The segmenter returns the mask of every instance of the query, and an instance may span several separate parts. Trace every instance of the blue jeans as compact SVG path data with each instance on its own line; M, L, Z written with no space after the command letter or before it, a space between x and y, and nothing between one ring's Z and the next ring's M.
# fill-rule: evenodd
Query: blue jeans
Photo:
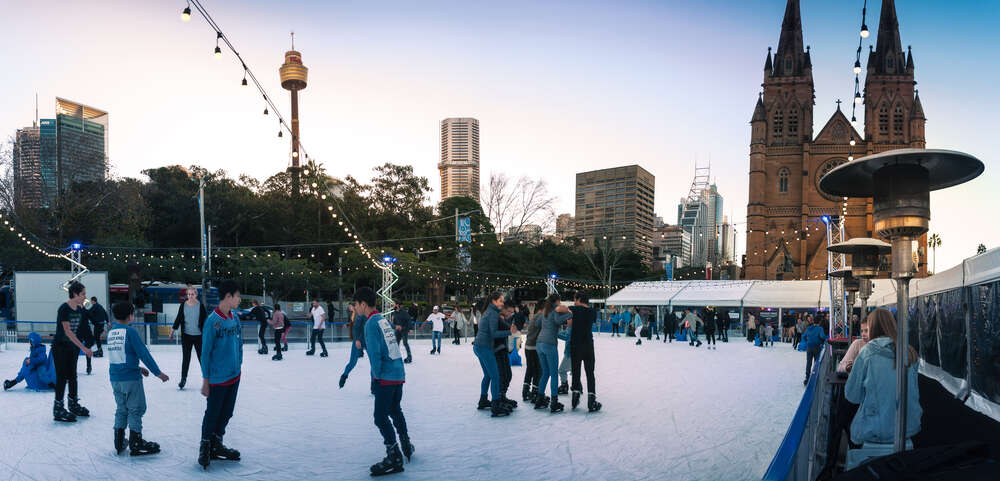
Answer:
M224 436L227 425L233 414L236 399L240 381L236 381L234 384L226 386L210 386L207 400L207 404L202 426L202 440L207 440L215 436L221 439Z
M697 332L695 328L690 328L690 326L687 330L687 334L689 338L689 344L699 342L697 335Z
M491 349L485 349L478 346L474 345L473 350L478 359L484 375L481 384L481 396L486 396L488 386L490 390L491 398L495 400L499 399L499 391L500 377L498 368L494 354Z
M356 365L362 350L357 348L355 342L351 342L351 348L350 359L344 370L343 375L346 376L350 374L350 373Z
M542 371L541 378L539 382L539 392L544 395L546 381L549 381L550 389L550 396L555 397L558 391L558 353L556 345L541 342L537 342L536 346L539 356Z
M432 331L432 348L436 349L440 351L442 335L442 332L438 331Z
M383 437L384 444L391 445L396 443L396 431L400 437L408 437L407 426L400 404L402 396L402 384L384 386L376 384L374 391L374 422Z
M142 379L130 381L115 381L111 383L117 407L115 414L114 429L123 429L127 427L132 431L142 433L142 417L146 411L146 400L143 387Z

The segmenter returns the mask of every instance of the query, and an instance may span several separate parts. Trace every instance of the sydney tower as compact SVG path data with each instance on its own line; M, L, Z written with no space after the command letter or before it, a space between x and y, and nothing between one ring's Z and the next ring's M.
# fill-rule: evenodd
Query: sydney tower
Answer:
M298 105L298 91L306 88L308 69L302 64L301 53L295 50L293 41L291 50L285 52L285 61L279 69L282 88L290 91L291 101L291 129L292 133L291 146L291 166L288 170L292 178L292 189L293 195L300 195L300 179L299 130Z

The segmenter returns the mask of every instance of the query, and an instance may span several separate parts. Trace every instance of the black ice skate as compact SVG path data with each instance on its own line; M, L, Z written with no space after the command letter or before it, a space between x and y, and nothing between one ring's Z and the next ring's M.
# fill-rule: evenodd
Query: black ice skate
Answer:
M557 394L568 394L569 390L569 387L567 382L563 382L558 388L557 392L559 393Z
M226 447L222 442L222 438L216 435L211 441L211 458L214 459L223 460L240 461L240 451Z
M415 449L408 436L409 435L400 435L400 447L404 456L406 457L408 462L410 461Z
M536 398L534 406L534 409L539 410L548 407L550 399L542 394L539 394Z
M69 410L74 416L79 417L89 417L89 410L79 404L79 399L71 397L69 399Z
M590 393L588 401L588 412L595 412L599 411L602 407L601 403L596 401L596 393Z
M186 384L186 377L182 377L178 385L179 390L183 390Z
M8 390L17 384L17 382L13 380L5 380L3 385L5 391Z
M287 352L288 350L288 344L286 343L284 343L281 350L284 352Z
M114 443L116 454L120 455L125 447L125 435L124 428L119 429L117 427L114 431Z
M522 397L522 401L525 402L529 402L531 394L530 385L529 383L525 382L524 384L523 382Z
M370 467L370 473L372 477L404 472L402 454L397 443L390 445L386 445L386 457L380 462L375 464Z
M98 348L94 353L93 357L99 358L103 358L103 352L102 348Z
M579 404L581 395L581 391L578 391L574 390L572 394L571 405L572 410L576 410Z
M66 410L61 400L54 401L53 413L53 417L55 421L64 422L76 422L76 416L72 413Z
M328 353L325 349L324 351L320 353L320 357L328 357Z
M258 350L258 354L262 355L266 355L268 353L268 349L267 346L263 346Z
M537 386L532 385L531 388L528 401L534 403L539 395L538 392Z
M307 356L311 356L315 354L315 349L310 349L305 353Z
M502 395L501 398L501 403L509 409L507 410L512 410L517 408L518 404L516 401L508 398L504 395Z
M478 402L477 409L478 410L483 410L491 408L491 404L489 400L486 396L481 396Z
M198 462L198 464L202 466L206 471L210 463L211 441L207 439L203 439L200 444Z
M345 384L348 377L347 375L341 375L340 379L339 380L339 388L343 388Z
M553 396L551 400L550 407L550 413L558 413L564 411L564 405L558 401L558 396Z
M276 351L275 355L270 358L274 361L278 361L283 360L282 352L280 350L276 350Z
M433 348L431 349L429 354L431 355L435 354L436 350L436 348Z
M160 447L158 443L147 441L143 439L141 433L130 430L129 437L129 442L130 456L138 456L142 455L155 454L160 452Z
M502 417L511 415L511 410L506 406L499 400L494 400L491 404L491 417Z

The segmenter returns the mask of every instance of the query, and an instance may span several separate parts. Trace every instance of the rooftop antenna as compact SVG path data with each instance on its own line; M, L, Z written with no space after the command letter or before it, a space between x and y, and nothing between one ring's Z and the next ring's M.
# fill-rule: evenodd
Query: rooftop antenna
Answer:
M39 120L38 107L38 95L36 91L35 100L35 118L34 122L33 127L37 127L38 125Z
M291 50L294 50L294 31L292 31L290 32L291 40Z

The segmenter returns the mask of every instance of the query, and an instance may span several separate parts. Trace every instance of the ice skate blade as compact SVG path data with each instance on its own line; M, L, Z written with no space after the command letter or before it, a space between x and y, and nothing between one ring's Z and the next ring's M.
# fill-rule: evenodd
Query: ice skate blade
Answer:
M397 469L393 469L389 471L376 473L377 472L371 472L370 475L372 477L378 477L393 474L399 473L404 471L404 467L400 467Z

